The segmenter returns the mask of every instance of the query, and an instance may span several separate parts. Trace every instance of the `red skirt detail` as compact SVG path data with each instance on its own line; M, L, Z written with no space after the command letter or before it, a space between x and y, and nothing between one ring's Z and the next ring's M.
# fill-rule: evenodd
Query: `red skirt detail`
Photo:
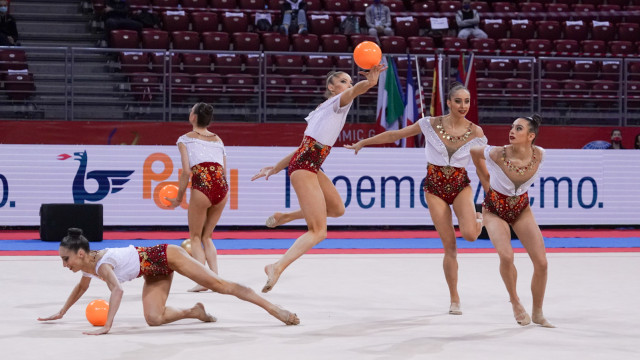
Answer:
M428 164L427 169L427 175L424 181L423 188L425 192L435 195L444 200L447 204L451 205L460 192L471 183L465 168L461 168L449 166L439 166L431 164Z
M492 189L491 188L486 195L482 206L492 213L498 216L509 224L513 224L518 218L522 212L529 204L528 192L518 196L509 196L499 193Z
M205 194L213 206L221 202L225 197L228 191L228 184L225 175L223 166L221 164L213 162L203 162L192 167L192 189L195 189Z
M306 135L305 135L301 144L290 161L288 168L288 174L291 175L294 171L302 169L315 173L319 171L321 166L326 158L330 154L331 146L321 144L311 137Z
M167 257L167 251L168 244L162 244L150 247L136 247L140 261L140 272L137 276L159 276L172 274L173 270L169 267Z

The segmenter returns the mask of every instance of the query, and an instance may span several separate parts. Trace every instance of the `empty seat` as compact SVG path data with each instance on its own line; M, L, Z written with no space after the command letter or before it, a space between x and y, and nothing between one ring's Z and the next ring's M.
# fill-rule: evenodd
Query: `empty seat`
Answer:
M502 19L481 19L481 27L484 32L489 36L487 37L495 39L503 38L507 32L508 27L506 22Z
M520 6L520 11L523 12L536 13L545 11L545 9L542 3L534 2L522 2L518 5Z
M354 49L360 42L367 41L377 42L378 39L374 36L361 34L353 34L349 36L351 37L350 38L351 45Z
M289 38L285 35L277 33L262 33L262 41L263 47L265 51L289 51Z
M578 41L569 39L559 39L553 41L554 47L554 49L556 52L569 54L573 53L577 53L580 51L580 47ZM562 55L564 54L559 54Z
M175 31L171 33L173 49L192 50L200 50L200 40L198 32L188 31Z
M311 14L308 18L309 27L309 31L314 34L321 36L321 35L332 34L334 33L335 23L333 17L325 14L319 15Z
M632 42L628 41L609 41L608 46L609 44L609 50L614 56L623 55L628 55L635 54L636 50Z
M499 79L487 78L477 78L476 81L479 100L480 103L484 103L487 99L483 100L483 98L487 98L492 99L503 95L503 83Z
M238 4L240 9L246 9L257 10L264 9L265 7L265 1L263 0L238 0Z
M274 61L276 68L276 72L283 75L300 74L303 66L303 61L302 56L298 55L274 55Z
M562 97L562 87L559 81L554 79L541 79L540 84L540 95L542 99L542 104L546 106L547 105L557 105L558 99Z
M624 17L624 22L631 23L640 23L640 4L636 4L638 5L629 5L624 7L624 10L628 12L627 13Z
M529 106L533 98L533 83L527 79L519 78L508 78L504 80L504 88L507 90L503 93L509 105L514 106Z
M186 73L193 74L211 72L211 60L209 54L195 53L185 53L181 55L182 59L183 71Z
M640 40L640 24L636 23L618 23L617 27L618 40L635 42Z
M175 53L161 52L155 52L150 55L152 71L156 73L162 74L172 72L180 72L180 60L179 55Z
M546 79L555 79L559 80L564 79L568 79L570 76L570 64L568 60L547 60L542 62L542 67L544 72L542 77Z
M389 7L391 14L395 14L399 12L403 12L407 10L405 9L404 5L403 0L384 0L384 4ZM325 5L328 2L330 1L325 1Z
M333 58L328 56L322 55L308 55L303 58L306 65L306 73L316 76L323 76L333 69Z
M232 54L213 54L214 72L221 74L225 74L240 73L242 65L242 59L240 55Z
M345 35L335 34L326 34L320 36L320 41L322 48L323 52L348 52L348 40Z
M206 0L182 0L182 7L192 12L195 11L201 11L205 10L208 6L208 1Z
M188 31L190 23L188 16L183 12L164 12L162 15L163 30L170 32L177 31Z
M408 37L409 52L413 54L422 54L433 53L434 43L433 39L430 37L419 37Z
M600 78L604 80L617 81L621 81L622 77L622 62L618 60L603 60L600 71Z
M591 4L572 4L571 6L573 11L580 14L571 17L575 20L581 20L587 22L589 22L593 20L597 17L594 13L596 10L595 6Z
M611 106L617 105L621 99L618 82L614 81L606 80L600 80L591 82L590 100L596 102L600 106L604 105Z
M535 31L535 27L533 21L524 19L518 20L510 20L510 37L525 40L529 39L534 38Z
M501 79L512 78L514 75L514 71L515 65L511 60L505 59L490 59L488 66L488 75L490 78Z
M191 15L193 31L200 33L207 32L217 32L219 24L217 14L212 12L192 12Z
M405 39L409 37L418 36L420 28L417 18L411 16L408 17L396 17L393 19L394 27L394 35L404 37Z
M228 33L224 32L205 32L201 34L203 47L204 50L220 50L225 51L230 49L230 38Z
M610 41L614 39L616 32L616 28L610 22L606 21L593 21L591 27L592 25L591 32L591 39L596 40Z
M0 69L4 72L11 70L21 70L28 69L28 65L25 51L20 49L10 48L4 49L0 48Z
M333 0L329 1L325 1L324 4L324 10L329 11L350 11L350 4L348 0Z
M582 40L581 43L582 50L584 53L595 54L601 54L606 53L606 44L604 41L600 40Z
M517 12L517 9L515 4L514 3L506 2L494 2L493 1L492 6L494 12L509 13Z
M570 39L580 41L587 39L588 35L588 31L584 21L564 21L563 24L563 30L565 39Z
M537 38L540 39L556 40L561 38L561 33L562 33L559 21L550 20L552 21L538 21L536 24Z
M116 48L139 48L139 40L138 33L133 30L112 30L110 33L110 46Z
M230 96L232 101L241 102L249 100L254 97L259 93L256 88L255 84L256 80L254 76L247 74L231 74L226 77L225 81L226 85L226 93Z
M454 12L454 13L461 9L461 2L459 1L440 1L436 4L438 5L438 10L441 12Z
M435 1L411 1L411 9L415 12L437 12L437 7ZM363 11L365 10L364 6L362 9L356 9L355 5L356 1L351 0L353 5L353 11ZM472 7L479 3L481 2L473 2ZM364 3L364 1L358 0L359 3ZM484 4L488 6L485 2Z
M640 80L640 62L636 61L632 62L630 62L628 68L628 79L631 80Z
M265 57L261 54L246 54L242 56L244 64L244 73L254 74L255 75L259 75L261 71L265 71L262 68L263 62L265 62ZM267 58L271 59L271 55Z
M498 40L498 47L503 51L507 53L522 52L524 49L524 43L522 39L516 38L503 38Z
M285 99L288 91L287 86L286 80L287 76L278 74L270 74L264 79L266 96L267 100L265 101L269 104L280 102Z
M3 74L2 80L4 83L4 92L10 100L26 100L35 94L35 85L33 75L25 71L17 71L9 70L9 73Z
M590 60L575 60L572 65L573 71L573 78L576 79L583 80L587 81L594 80L598 77L598 62Z
M162 75L150 73L133 73L129 79L131 93L137 101L144 101L146 102L159 101L163 99L164 95L162 91Z
M141 52L123 52L119 54L120 64L120 68L122 72L126 73L145 72L149 71L149 57L147 53Z
M380 39L382 52L386 54L393 54L406 53L407 49L406 42L404 38L400 36L381 36Z
M172 73L169 78L168 95L172 103L183 102L192 94L191 78L189 74L181 73Z
M335 58L336 70L340 71L344 71L348 73L352 73L354 69L353 57L351 56L338 56Z
M542 53L551 52L553 48L552 43L550 40L544 39L529 39L527 40L526 41L526 49L531 52L538 53Z
M531 59L518 59L516 62L516 77L518 78L531 79L534 72L533 65L533 60Z
M234 49L236 51L260 51L260 39L258 33L244 32L236 33L232 34Z
M234 12L229 11L221 13L221 21L223 30L230 33L241 32L248 32L248 17L245 13L239 12Z
M169 10L178 10L179 0L151 0L152 5L157 9L164 11Z
M209 0L211 5L211 8L216 9L235 9L237 6L236 0Z
M142 47L146 49L168 49L170 43L169 38L169 34L165 31L148 29L142 30Z
M563 90L563 95L566 97L577 97L582 99L589 94L589 87L586 81L570 79L565 79L561 83ZM577 103L582 102L581 100Z
M215 102L220 95L224 89L222 76L218 74L210 73L202 73L198 74L195 74L193 80L194 87L193 88L194 93L198 98L199 101L209 102L207 103Z
M293 51L308 52L318 52L319 48L319 40L317 35L313 34L302 35L300 34L292 34L291 37L292 41Z

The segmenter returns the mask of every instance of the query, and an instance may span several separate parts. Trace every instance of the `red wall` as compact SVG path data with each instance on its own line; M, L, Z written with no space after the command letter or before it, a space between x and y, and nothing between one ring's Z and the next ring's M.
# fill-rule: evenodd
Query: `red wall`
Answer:
M174 145L179 136L191 130L190 125L186 122L138 122L116 121L111 122L53 121L0 121L0 143L9 144L76 144L99 145L111 144L162 145ZM300 143L306 124L302 122L297 124L229 123L213 123L208 129L219 134L227 146L296 146ZM595 140L609 140L613 127L547 126L542 126L536 144L546 148L581 148L586 144ZM358 139L369 137L375 132L375 124L347 124L336 146L354 142ZM499 145L508 143L509 125L484 125L483 129L491 145ZM622 131L624 148L633 148L634 137L640 132L640 127L623 127Z

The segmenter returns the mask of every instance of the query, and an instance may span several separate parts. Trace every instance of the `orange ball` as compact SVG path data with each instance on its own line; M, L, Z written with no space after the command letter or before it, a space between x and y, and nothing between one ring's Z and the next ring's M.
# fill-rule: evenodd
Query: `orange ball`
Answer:
M104 326L106 323L108 317L109 305L107 301L100 299L94 300L89 303L86 309L86 318L92 325L97 326Z
M191 243L190 239L186 239L181 243L181 247L187 251L189 255L192 255L191 247Z
M159 197L161 204L166 205L164 206L169 206L172 204L167 200L165 198L175 199L177 197L178 191L178 187L174 185L170 184L163 187L162 187L159 193Z
M369 69L374 66L379 64L382 58L382 52L380 48L376 43L369 41L363 41L357 45L355 49L353 54L354 60L359 67L363 69Z

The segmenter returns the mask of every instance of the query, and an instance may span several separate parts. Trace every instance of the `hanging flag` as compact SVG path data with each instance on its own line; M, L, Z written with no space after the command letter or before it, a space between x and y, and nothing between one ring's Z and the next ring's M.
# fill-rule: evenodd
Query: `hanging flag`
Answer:
M435 58L435 64L433 76L433 81L431 103L431 107L430 112L431 116L440 116L444 114L444 99L442 83L442 55L438 54Z
M479 124L478 105L477 85L476 81L475 58L474 53L471 53L470 59L466 68L465 81L464 83L470 93L470 106L466 118L475 124Z
M400 127L400 123L404 110L404 106L403 95L400 89L395 63L392 58L383 58L383 63L388 67L385 73L381 74L378 81L377 123L379 126L379 132L390 130L398 130Z
M418 89L415 88L411 63L411 55L407 55L408 60L407 67L408 65L405 98L405 105L402 124L402 128L413 125L419 118L419 115L416 100L416 96L420 96ZM415 147L415 141L414 136L401 140L402 147Z

